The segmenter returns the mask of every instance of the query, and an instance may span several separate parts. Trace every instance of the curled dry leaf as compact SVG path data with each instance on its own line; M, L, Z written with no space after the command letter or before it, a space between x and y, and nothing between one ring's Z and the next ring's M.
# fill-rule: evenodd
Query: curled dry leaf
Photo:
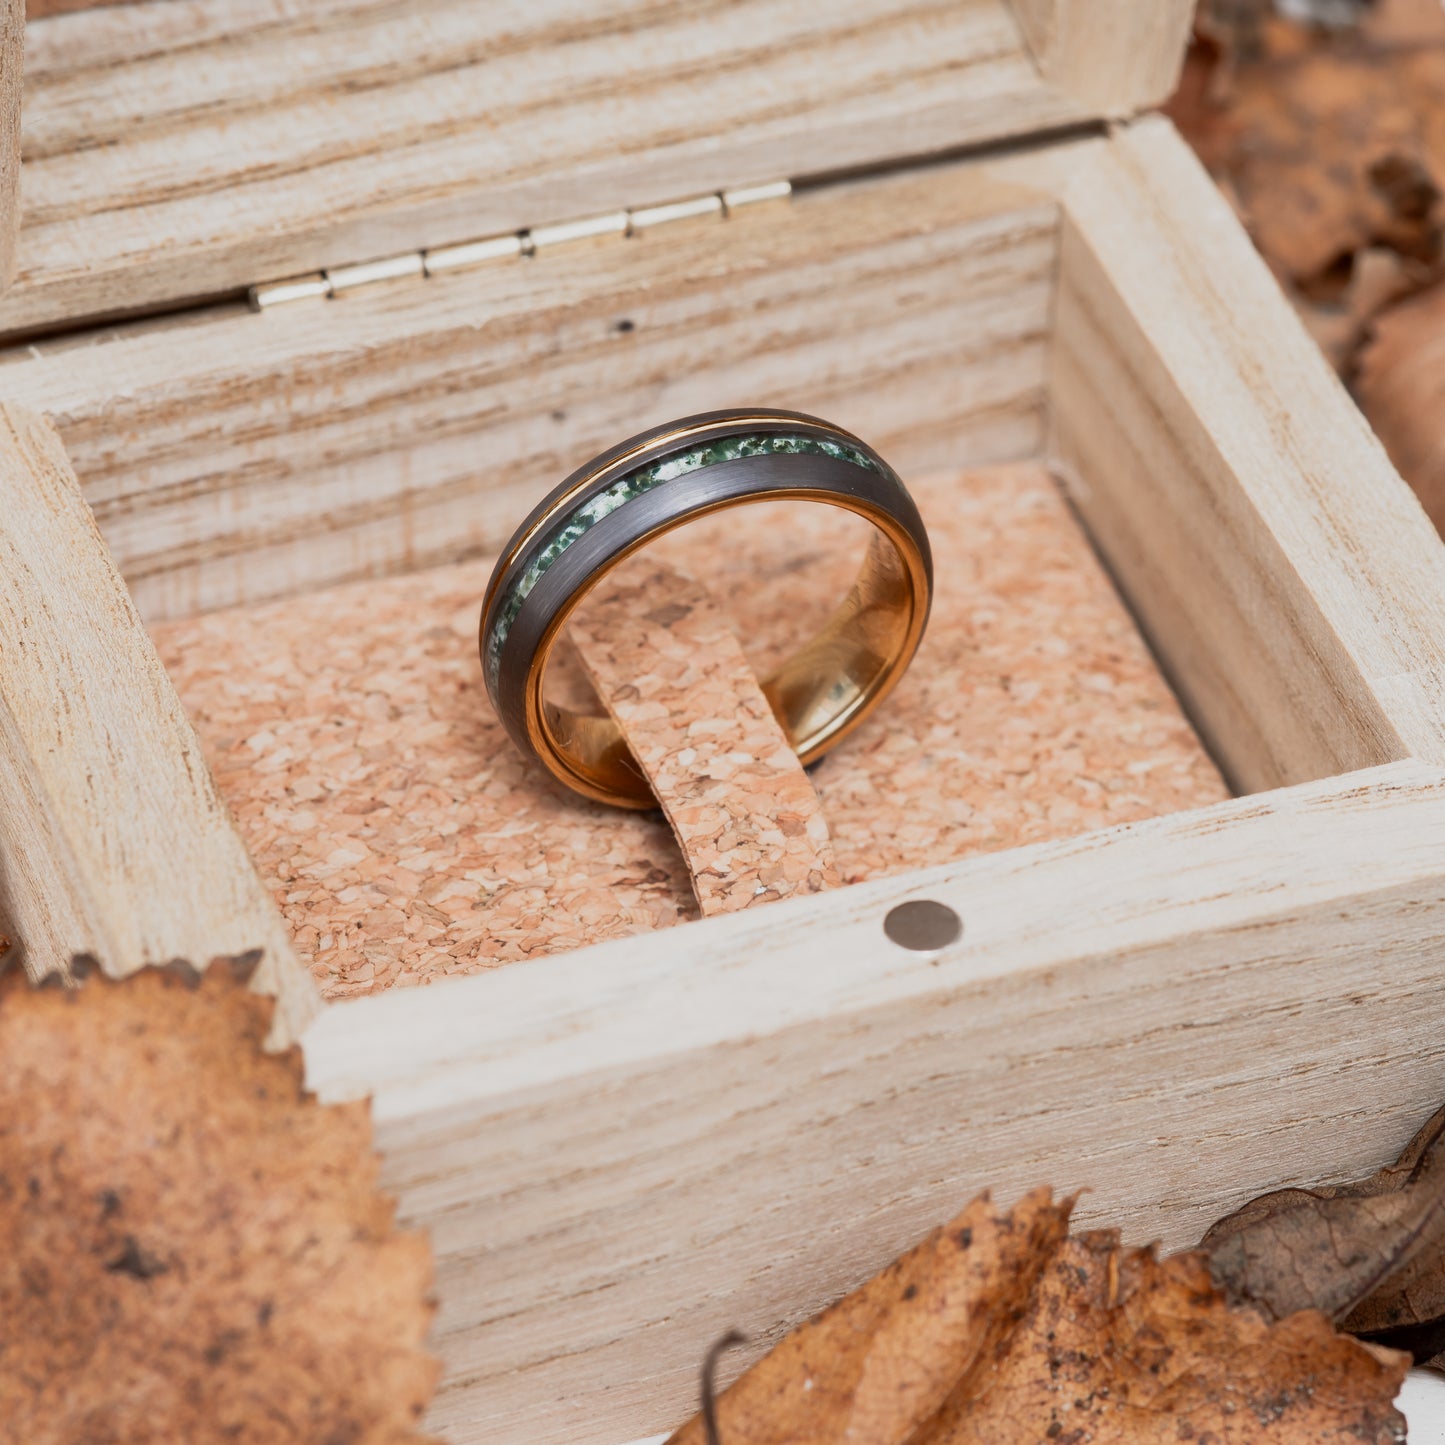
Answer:
M34 1445L171 1441L241 1445L397 1445L422 1439L414 1427L434 1384L435 1366L420 1350L429 1315L430 1257L424 1239L394 1232L391 1204L378 1193L366 1106L321 1107L303 1093L299 1057L263 1054L271 1007L216 964L199 982L172 971L148 970L120 984L93 976L78 990L31 989L14 969L0 981L0 1395L5 1437Z
M1445 1211L1438 1204L1445 1196L1445 1108L1435 1114L1412 1142L1395 1166L1381 1171L1371 1182L1378 1188L1431 1197L1437 1202L1421 1229L1415 1246L1377 1288L1353 1306L1341 1326L1350 1332L1411 1353L1418 1362L1445 1371Z
M1257 50L1235 67L1226 96L1211 89L1198 59L1170 109L1211 170L1226 179L1262 252L1285 278L1307 289L1326 290L1346 280L1349 260L1362 248L1379 244L1430 266L1441 259L1441 196L1445 170L1445 19L1439 19L1431 40L1384 44L1365 28L1329 36L1273 19L1262 24Z
M1313 1310L1274 1324L1252 1309L1230 1309L1198 1253L1160 1261L1151 1250L1122 1249L1114 1231L1067 1236L1070 1201L1057 1203L1042 1189L1001 1213L984 1197L864 1286L789 1336L715 1402L719 1445L844 1445L1005 1445L1042 1440L1067 1445L1154 1442L1392 1442L1403 1438L1403 1422L1391 1403L1406 1370L1406 1356L1368 1347L1338 1332ZM706 1445L706 1427L700 1415L672 1437L670 1445Z
M1261 1196L1215 1224L1201 1241L1214 1277L1234 1301L1250 1303L1275 1318L1306 1307L1324 1311L1351 1333L1412 1352L1417 1361L1444 1367L1445 1335L1445 1111L1443 1107L1423 1126L1397 1161L1364 1180L1309 1189L1288 1189Z

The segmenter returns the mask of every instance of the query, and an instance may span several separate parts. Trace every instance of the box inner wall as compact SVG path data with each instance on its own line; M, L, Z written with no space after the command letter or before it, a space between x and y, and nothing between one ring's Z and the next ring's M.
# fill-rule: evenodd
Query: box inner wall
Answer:
M504 545L515 521L576 465L632 432L693 412L783 401L856 432L906 473L1034 456L1041 450L1060 229L1057 203L973 163L808 190L787 203L746 207L725 221L688 222L423 279L378 285L256 314L222 308L0 350L0 392L53 418L112 555L146 620L168 619L486 555Z
M323 993L334 998L476 971L667 926L696 916L685 866L660 816L627 814L577 800L511 748L487 702L475 648L477 613L491 563L483 559L152 626L158 648L198 729L221 790ZM910 674L877 716L825 759L813 775L848 883L1214 802L1228 794L1044 466L1023 464L926 474L910 482L933 538L937 578L931 627ZM857 519L823 506L774 505L744 509L677 534L661 545L721 597L760 672L821 621L852 580L865 538ZM563 660L556 686L586 687Z

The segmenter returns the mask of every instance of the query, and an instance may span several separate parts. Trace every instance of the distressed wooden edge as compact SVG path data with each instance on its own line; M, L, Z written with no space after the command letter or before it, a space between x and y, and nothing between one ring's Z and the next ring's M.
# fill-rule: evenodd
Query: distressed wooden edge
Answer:
M1084 110L1107 119L1123 119L1159 105L1171 95L1177 85L1193 23L1194 0L1157 0L1145 6L1110 6L1106 18L1095 0L1011 0L1015 15L1042 77L1072 99Z
M609 1442L654 1430L687 1412L702 1347L730 1322L761 1330L753 1350L863 1278L967 1195L991 1184L1004 1196L1042 1181L1091 1188L1087 1218L1185 1244L1216 1211L1280 1183L1365 1170L1389 1157L1445 1088L1445 1048L1427 998L1445 917L1445 772L1409 761L1256 797L689 925L685 959L677 935L655 934L423 990L332 1005L304 1037L308 1084L325 1101L372 1095L385 1181L407 1223L432 1228L442 1309L432 1343L448 1369L430 1424L456 1440ZM961 942L933 954L908 953L885 940L881 922L894 904L921 896L946 903L965 921ZM1154 1174L1114 1157L1145 1125L1131 1114L1157 1094L1172 1146ZM1289 1120L1262 1148L1249 1141L1275 1109ZM1220 1060L1258 1059L1245 1077ZM1329 1044L1317 1012L1329 1002Z
M116 5L140 3L140 0L22 0L22 8L27 18L33 20L60 14L67 14L82 10L103 8Z
M1284 298L1229 208L1168 121L1151 117L1076 155L1071 172L1033 165L1034 180L1062 198L1063 227L1050 382L1051 454L1062 461L1074 503L1202 734L1237 788L1256 791L1412 756L1445 763L1445 546ZM1005 169L1022 179L1027 161Z
M25 0L4 0L0 12L0 291L8 289L17 273L21 206L20 183L22 108L25 54L24 33L26 17Z
M76 958L88 959L113 978L182 960L199 969L216 957L259 961L252 983L279 999L271 1040L278 1047L292 1042L319 1007L314 988L293 954L280 916L258 877L208 771L200 745L83 500L59 438L46 421L22 408L0 404L0 731L0 900L20 943L20 958L33 979L70 972Z

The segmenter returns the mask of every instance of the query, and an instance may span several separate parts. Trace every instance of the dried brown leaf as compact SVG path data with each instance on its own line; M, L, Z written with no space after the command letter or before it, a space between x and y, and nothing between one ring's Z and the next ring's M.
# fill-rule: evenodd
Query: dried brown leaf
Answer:
M1360 17L1359 28L1367 40L1377 45L1414 46L1440 43L1445 37L1445 15L1439 0L1372 0Z
M1327 1197L1311 1191L1290 1190L1256 1200L1246 1213L1223 1220L1204 1239L1216 1280L1237 1300L1252 1302L1276 1318L1313 1307L1338 1320L1372 1293L1414 1254L1444 1212L1440 1199L1411 1191L1368 1197Z
M1445 1112L1442 1108L1418 1132L1397 1161L1363 1180L1309 1189L1288 1189L1261 1196L1215 1224L1202 1241L1215 1279L1235 1301L1248 1301L1275 1318L1299 1309L1318 1308L1342 1323L1343 1329L1411 1352L1425 1362L1445 1349Z
M1217 128L1215 164L1230 177L1255 240L1271 263L1299 288L1325 293L1347 280L1349 259L1366 246L1383 246L1431 266L1440 260L1440 201L1445 169L1445 48L1384 51L1362 46L1346 52L1330 46L1241 70L1236 78L1227 121Z
M1406 1357L1373 1351L1336 1331L1324 1316L1311 1310L1273 1325L1250 1310L1231 1310L1211 1282L1206 1261L1195 1253L1159 1260L1151 1250L1121 1250L1115 1231L1102 1231L1068 1240L1043 1276L1031 1309L993 1371L976 1392L953 1397L933 1430L920 1436L916 1445L1001 1445L1048 1440L1057 1445L1145 1445L1149 1442L1326 1442L1395 1442L1404 1438L1404 1422L1392 1406L1408 1364Z
M1055 1204L1046 1189L1029 1194L1012 1212L997 1212L986 1195L857 1290L785 1338L718 1401L720 1433L725 1445L782 1445L850 1439L884 1442L902 1441L935 1416L964 1373L989 1359L999 1339L1025 1310L1034 1283L1066 1234L1071 1202ZM700 1416L676 1434L669 1445L702 1445L706 1438Z
M1372 1349L1336 1332L1325 1317L1313 1311L1273 1324L1251 1309L1231 1310L1197 1253L1159 1261L1151 1250L1124 1250L1112 1231L1066 1237L1067 1203L1057 1205L1041 1190L1002 1214L985 1198L860 1289L788 1337L716 1402L719 1445L973 1445L1047 1441L1070 1445L1134 1442L1383 1442L1403 1439L1403 1422L1391 1403L1405 1373L1406 1357ZM701 1416L674 1435L668 1445L704 1445L707 1436Z
M1219 0L1200 9L1200 33L1168 110L1233 202L1307 325L1341 372L1350 375L1372 316L1399 297L1427 285L1445 271L1445 16L1436 0L1378 0L1355 8L1354 22L1334 26L1291 23L1246 0ZM1318 14L1351 20L1350 8L1328 0Z
M189 970L147 971L120 985L92 977L77 991L29 988L15 969L0 981L0 1404L7 1437L35 1445L156 1441L394 1445L423 1439L414 1427L434 1384L435 1367L420 1350L428 1319L429 1251L423 1238L394 1232L392 1205L378 1193L366 1106L320 1107L303 1093L299 1057L263 1054L271 1007L217 964L198 983Z
M1343 1329L1390 1346L1410 1351L1418 1363L1445 1370L1445 1209L1437 1209L1416 1246L1380 1286L1356 1304L1341 1324ZM1445 1198L1445 1111L1443 1107L1421 1128L1396 1163L1359 1184L1344 1187L1360 1194L1393 1191L1439 1199Z

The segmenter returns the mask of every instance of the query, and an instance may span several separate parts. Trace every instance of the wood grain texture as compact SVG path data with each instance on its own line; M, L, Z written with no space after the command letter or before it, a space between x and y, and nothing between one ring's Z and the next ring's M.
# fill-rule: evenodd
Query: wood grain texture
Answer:
M1292 313L1224 201L1167 121L1141 121L1078 166L1064 188L1065 221L1051 386L1053 450L1073 468L1073 499L1208 745L1237 789L1257 790L1411 756L1445 763L1445 551L1422 509Z
M106 5L140 3L140 0L23 0L24 17L31 20L39 19L53 15L100 8Z
M600 9L586 0L433 0L402 6L375 0L191 0L50 17L29 26L20 277L0 306L0 332L234 291L267 279L609 210L1015 136L1088 118L1086 108L1040 78L1006 0L860 0L824 7L786 0L701 5L682 0L629 0Z
M1122 119L1162 104L1176 89L1196 7L1192 0L1156 0L1150 4L1109 4L1106 15L1096 0L1013 0L1016 16L1044 78L1093 114Z
M599 697L621 729L635 763L650 784L681 849L702 916L707 917L835 888L842 882L819 797L776 718L724 610L699 581L668 564L643 556L624 564L591 592L568 626L568 634Z
M25 13L24 0L0 0L0 291L9 286L16 275L20 218L21 113L23 82Z
M67 973L76 955L89 956L113 977L180 959L201 967L213 958L262 955L256 985L279 995L276 1041L292 1039L316 1011L315 994L292 954L280 917L261 886L205 765L198 742L86 509L57 436L41 419L17 407L0 407L0 735L0 905L32 979Z
M332 1006L305 1038L309 1082L327 1099L372 1094L385 1183L399 1195L402 1218L433 1231L441 1308L433 1340L448 1368L430 1423L456 1441L610 1443L669 1427L693 1411L697 1364L708 1344L731 1326L747 1330L755 1354L987 1185L1004 1201L1037 1183L1090 1188L1081 1215L1175 1247L1196 1237L1210 1219L1265 1187L1364 1170L1391 1158L1445 1089L1445 1052L1434 1007L1445 899L1445 775L1410 763L777 905L474 978ZM881 919L896 901L939 898L964 919L963 940L939 955L909 954L885 941Z
M1040 449L1049 312L1057 247L1057 203L967 164L875 182L834 186L708 224L659 228L655 232L265 312L224 311L2 353L0 393L49 414L62 434L95 514L143 614L151 621L498 550L531 506L578 463L639 428L699 410L785 399L864 435L905 472L1028 456Z

